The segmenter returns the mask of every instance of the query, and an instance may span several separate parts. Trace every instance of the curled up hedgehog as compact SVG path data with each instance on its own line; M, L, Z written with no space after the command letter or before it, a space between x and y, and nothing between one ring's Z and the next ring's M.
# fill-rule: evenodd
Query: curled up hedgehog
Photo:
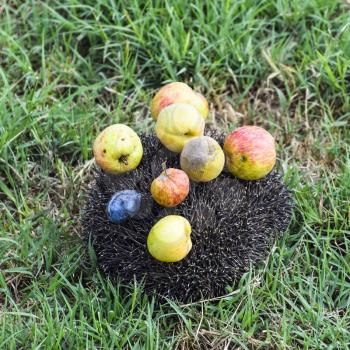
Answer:
M150 188L153 179L161 173L163 163L172 168L180 168L179 157L162 146L156 136L143 134L141 138L144 151L143 157L138 167L133 171L120 175L110 175L100 170L96 172L95 179L89 190L86 206L82 216L84 240L91 243L96 253L98 265L107 275L127 283L137 280L144 283L144 291L148 294L154 294L184 302L216 297L226 294L228 286L233 286L250 267L262 261L268 254L272 244L286 229L290 222L293 204L291 192L284 185L280 176L274 170L261 180L253 181L240 180L224 170L218 177L209 182L191 182L189 193L185 201L173 208L165 208L157 204L151 197ZM191 223L192 229L191 237L193 246L187 257L176 263L161 262L153 258L147 250L147 237L151 229L157 221L167 215L181 215ZM141 194L140 210L133 218L120 223L111 221L107 214L107 205L114 194L125 190L134 190ZM213 132L209 134L222 146L224 137L221 133Z

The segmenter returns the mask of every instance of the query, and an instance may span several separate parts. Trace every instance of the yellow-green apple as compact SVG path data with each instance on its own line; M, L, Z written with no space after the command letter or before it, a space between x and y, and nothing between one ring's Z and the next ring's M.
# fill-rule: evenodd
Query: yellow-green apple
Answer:
M179 103L184 103L193 105L199 112L201 116L205 119L208 115L209 110L208 107L208 103L204 96L192 90L193 89L186 84L181 82L173 82L162 87L156 94L152 100L151 105L151 114L154 120L157 120L159 114L161 110L168 106L172 104Z
M172 168L168 168L163 171L156 179L154 179L151 185L151 192L152 196L157 203L162 206L167 207L174 207L184 201L187 196L189 192L189 179L186 173L179 169Z
M226 157L226 165L229 171L235 176L241 179L248 180L256 180L264 177L272 170L276 162L275 140L271 134L263 128L255 126L244 126L235 130L226 136L224 143L224 150Z
M178 104L173 104L163 109L159 114L156 124L156 135L164 146L173 152L180 153L187 142L195 137L203 135L205 123L204 120L196 109L192 106L188 104L176 103Z
M143 154L143 149L141 141L137 134L129 127L123 124L114 124L104 129L97 137L93 146L93 152L97 165L101 167L106 173L119 174L130 171L136 168L140 162Z
M192 247L192 244L190 236L191 232L191 226L187 219L178 215L170 215L162 218L153 226L147 238L147 245L149 253L156 259L163 262L176 262L182 260L188 254Z
M202 182L207 182L212 180L218 176L223 169L225 162L225 158L224 153L217 141L208 136L203 136L192 139L185 145L181 153L180 160L181 167L193 181Z

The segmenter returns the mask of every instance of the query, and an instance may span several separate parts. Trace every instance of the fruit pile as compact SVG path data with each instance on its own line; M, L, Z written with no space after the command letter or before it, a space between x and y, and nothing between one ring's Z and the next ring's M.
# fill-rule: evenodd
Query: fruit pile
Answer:
M225 167L232 176L244 180L256 180L261 179L271 172L276 162L276 155L274 138L265 129L255 126L244 126L237 129L226 136L222 148L214 138L204 135L205 120L209 112L208 103L202 95L192 90L187 84L176 82L167 85L160 89L153 99L151 106L151 114L156 123L155 129L157 137L163 146L171 152L180 154L180 169L172 168L166 168L166 162L163 163L163 171L151 182L149 190L154 201L160 206L167 208L173 208L184 202L190 191L191 182L210 182L219 176ZM136 169L142 160L143 148L140 137L128 126L121 124L116 124L108 127L101 132L96 139L93 146L93 152L97 165L106 173L114 175L120 175ZM156 222L149 232L147 239L147 248L152 257L163 262L177 262L185 258L192 248L191 235L191 223L184 217L180 215L166 215ZM132 188L126 188L113 194L107 204L106 213L109 221L119 224L137 217L143 206L141 193Z

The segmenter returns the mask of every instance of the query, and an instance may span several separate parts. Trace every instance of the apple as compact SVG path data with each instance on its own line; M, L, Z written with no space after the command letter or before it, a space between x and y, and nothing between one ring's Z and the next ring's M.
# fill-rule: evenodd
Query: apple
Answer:
M122 222L134 216L139 212L141 204L141 194L134 190L124 190L115 193L108 202L107 207L107 214L108 218L111 222L118 223Z
M169 105L176 103L187 103L189 99L193 94L193 90L187 84L180 82L174 82L166 85L161 88L156 94L152 100L151 105L151 114L154 120L156 120L161 110Z
M155 131L157 136L163 145L171 151L178 153L180 153L187 142L195 137L203 135L205 124L204 120L196 109L192 106L188 104L179 103L177 104L173 104L163 109L159 114L157 119Z
M225 156L223 151L217 141L208 136L202 136L193 139L186 143L181 153L180 162L181 167L193 181L202 182L207 182L212 180L218 176L223 169L225 162Z
M204 119L205 119L208 117L209 111L209 106L207 101L203 95L201 93L195 92L194 98L190 101L190 104L194 106L199 112Z
M147 238L147 245L149 253L156 259L163 262L176 262L182 260L188 254L192 247L192 244L190 236L191 232L191 226L187 219L178 215L170 215L162 218L153 226Z
M224 150L226 157L226 165L229 171L235 176L244 180L255 180L260 179L267 175L273 168L276 162L275 140L271 134L263 128L255 126L244 126L235 130L226 136L224 143Z
M143 154L143 149L141 141L137 134L129 127L123 124L114 124L104 129L97 137L93 146L93 152L97 165L101 167L105 172L113 174L121 174L132 170L136 168L140 162Z
M209 113L208 102L202 94L196 92L190 87L186 84L181 82L173 82L162 87L156 94L152 100L151 105L151 114L154 120L157 120L159 114L161 110L168 106L172 104L179 103L184 103L189 104L196 108L202 117L206 119Z
M187 196L189 192L189 179L186 173L179 169L172 168L168 168L163 171L156 179L154 179L151 185L151 192L152 196L157 203L162 206L167 207L174 207L184 201Z

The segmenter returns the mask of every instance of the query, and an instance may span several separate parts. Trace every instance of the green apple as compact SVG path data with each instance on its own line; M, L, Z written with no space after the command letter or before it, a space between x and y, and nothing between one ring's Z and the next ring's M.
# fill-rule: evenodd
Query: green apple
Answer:
M114 124L104 129L97 137L93 146L93 152L97 165L101 167L106 173L119 174L124 173L135 169L141 161L143 153L143 149L141 141L137 134L129 127L123 124Z
M196 137L203 135L205 124L204 120L193 106L186 104L178 103L180 104L173 104L165 108L159 113L156 124L156 135L164 146L173 152L180 153L187 142Z
M225 162L225 157L223 151L217 141L208 136L201 136L193 139L186 144L183 149L180 158L181 167L193 181L202 182L207 182L212 180L218 176L223 169Z
M178 215L170 215L162 218L153 226L147 238L147 245L149 253L156 259L163 262L176 262L182 260L188 254L192 247L192 244L190 236L191 232L191 226L187 219Z

